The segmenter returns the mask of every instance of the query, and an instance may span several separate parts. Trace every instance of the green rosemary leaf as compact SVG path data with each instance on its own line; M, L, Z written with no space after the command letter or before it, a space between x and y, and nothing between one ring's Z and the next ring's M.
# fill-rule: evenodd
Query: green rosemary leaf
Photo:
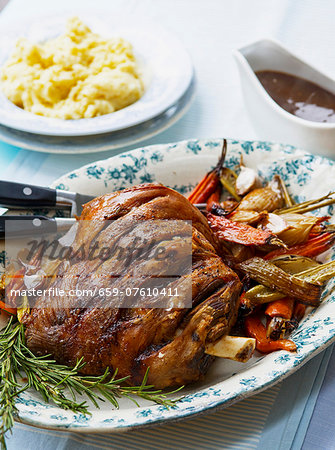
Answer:
M5 439L6 434L11 431L14 424L14 418L18 411L15 404L16 397L27 389L32 388L38 392L46 402L51 402L64 409L85 414L90 414L87 402L77 402L76 395L84 395L92 402L95 407L99 408L98 401L109 401L115 408L119 408L118 398L124 397L129 399L139 406L136 397L160 404L168 408L175 405L178 400L167 399L167 394L151 385L147 385L149 369L147 369L140 386L128 386L123 384L128 380L129 376L117 378L118 369L111 375L108 368L101 376L88 376L80 373L84 365L83 359L78 360L74 367L69 367L59 364L48 355L38 356L34 355L25 344L24 325L16 321L15 317L11 317L7 325L0 333L0 359L1 363L0 376L0 443L2 448L6 448ZM16 380L21 379L25 374L26 382L23 386ZM171 395L178 392L181 388L171 391Z

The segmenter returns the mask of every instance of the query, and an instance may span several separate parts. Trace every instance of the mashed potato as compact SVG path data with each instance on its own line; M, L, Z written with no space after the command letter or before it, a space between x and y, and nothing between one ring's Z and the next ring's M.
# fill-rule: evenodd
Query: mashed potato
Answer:
M14 52L3 68L1 74L1 88L8 99L18 106L35 114L50 117L64 119L71 119L90 118L110 113L123 108L137 101L143 93L144 88L133 52L131 44L121 38L105 39L94 33L83 23L77 18L70 18L68 22L65 34L41 44L34 44L25 39L21 39L17 42Z

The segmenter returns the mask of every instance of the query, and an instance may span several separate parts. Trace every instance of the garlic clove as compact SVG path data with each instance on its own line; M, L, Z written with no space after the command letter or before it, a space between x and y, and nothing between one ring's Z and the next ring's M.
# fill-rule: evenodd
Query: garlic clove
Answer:
M241 170L236 180L235 188L238 195L242 196L259 186L260 186L260 181L258 175L255 170L244 166L241 166Z

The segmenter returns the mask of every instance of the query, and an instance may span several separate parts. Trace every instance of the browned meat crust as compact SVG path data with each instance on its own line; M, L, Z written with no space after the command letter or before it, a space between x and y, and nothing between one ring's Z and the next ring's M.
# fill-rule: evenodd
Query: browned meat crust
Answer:
M78 358L84 357L85 365L83 371L88 374L101 374L108 366L112 372L117 367L121 376L131 375L130 383L139 384L149 366L149 383L161 388L189 383L202 379L213 359L205 353L205 344L227 334L237 318L238 300L241 285L236 274L226 266L218 255L219 245L211 231L204 216L181 195L170 189L158 184L145 184L100 197L85 205L81 219L96 219L87 226L80 226L73 247L82 245L89 246L97 237L112 246L115 240L127 242L128 236L125 230L132 226L139 234L144 220L157 219L183 219L192 221L192 273L186 273L176 282L181 293L191 276L192 284L192 308L116 308L105 298L97 296L90 300L90 308L76 307L81 299L68 299L43 296L37 299L37 306L23 317L26 328L27 344L35 354L52 354L58 362L74 365ZM91 286L93 278L99 276L103 284L123 286L129 276L140 273L145 269L144 264L156 264L155 269L164 274L168 269L155 262L137 262L128 267L120 267L121 262L110 259L103 263L95 261L75 261L71 264L60 263L57 270L58 277L49 281L49 286L67 289L78 287ZM178 240L172 239L168 228L159 228L159 239L166 239L167 248L178 252L182 272L183 257L187 255L182 228ZM123 275L114 281L107 277L117 268ZM115 220L111 225L104 226L105 219Z

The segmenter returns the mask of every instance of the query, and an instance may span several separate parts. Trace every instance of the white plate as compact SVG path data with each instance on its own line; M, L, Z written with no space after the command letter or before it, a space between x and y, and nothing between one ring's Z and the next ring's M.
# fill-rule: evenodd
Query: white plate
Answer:
M6 98L0 90L0 123L11 128L36 134L58 136L83 136L111 132L134 126L151 119L162 113L178 101L190 85L193 75L193 68L189 55L175 36L155 24L139 19L134 22L134 19L125 21L118 17L110 16L97 16L88 13L79 15L81 19L102 36L111 37L123 37L133 44L135 54L139 61L144 74L146 90L142 98L130 106L110 114L88 119L66 120L43 117L26 111L16 106ZM17 39L23 36L34 42L38 42L53 38L62 33L68 16L61 16L41 18L33 22L9 26L1 30L0 39L0 67L4 64L10 54Z
M196 82L193 79L189 87L183 96L174 104L161 114L156 117L136 126L111 133L106 133L98 135L72 137L52 136L40 135L17 130L0 125L0 140L21 148L41 152L64 154L77 154L92 153L118 149L126 146L133 145L142 141L150 138L164 131L178 121L188 110L194 98Z
M296 370L335 340L335 295L332 291L334 283L326 288L323 297L323 303L302 321L298 329L293 333L292 338L297 345L298 353L275 352L266 356L257 355L245 365L227 360L217 359L203 382L192 385L184 389L185 398L173 408L168 410L163 407L143 401L139 408L121 398L119 411L102 402L100 411L91 407L92 416L85 416L62 410L51 404L46 404L35 392L26 392L20 395L17 404L20 420L35 426L74 431L112 432L178 419L216 408L224 407L275 384ZM159 181L184 193L188 192L210 167L216 164L222 145L222 139L194 140L165 145L158 145L139 149L88 165L62 177L53 183L53 187L97 195L143 182ZM262 178L270 180L274 173L279 173L296 200L303 200L317 197L332 190L335 177L335 162L297 150L292 147L264 142L228 141L227 165L233 169L239 164L241 154L246 165L258 169ZM319 212L333 215L334 211L332 206ZM335 259L335 252L327 256Z

